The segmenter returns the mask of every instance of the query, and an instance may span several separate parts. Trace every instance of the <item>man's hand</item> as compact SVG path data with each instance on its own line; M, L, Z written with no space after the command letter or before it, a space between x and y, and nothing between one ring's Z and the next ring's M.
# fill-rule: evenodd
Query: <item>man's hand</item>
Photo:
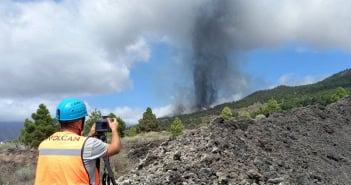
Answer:
M106 119L108 123L110 128L111 128L112 134L111 142L109 145L108 143L107 156L111 156L116 154L120 152L121 144L120 145L120 140L118 132L118 126L119 124L116 118L108 118Z
M110 128L111 128L112 131L118 131L118 128L119 124L116 118L108 118L106 119L108 123Z

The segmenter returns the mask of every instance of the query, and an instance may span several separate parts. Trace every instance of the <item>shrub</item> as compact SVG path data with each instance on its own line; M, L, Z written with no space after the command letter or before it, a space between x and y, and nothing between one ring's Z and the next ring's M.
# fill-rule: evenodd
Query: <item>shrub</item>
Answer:
M223 117L223 119L228 120L232 119L233 117L233 115L231 109L229 107L225 106L222 111L221 113L221 117Z
M16 170L15 175L17 179L23 182L24 181L33 180L35 175L34 169L30 167L23 167Z
M171 125L170 130L173 137L175 137L182 134L183 132L184 126L181 120L180 120L177 116Z
M257 115L256 115L255 119L258 120L265 118L267 117L263 114L259 114Z
M240 117L241 116L248 119L252 119L250 113L251 112L245 111L244 111L240 113Z
M340 99L349 95L347 91L343 88L342 87L338 87L338 89L337 87L335 91L331 96L331 101L334 102L338 101Z
M132 137L133 137L137 135L137 128L136 127L133 127L129 128L126 135Z

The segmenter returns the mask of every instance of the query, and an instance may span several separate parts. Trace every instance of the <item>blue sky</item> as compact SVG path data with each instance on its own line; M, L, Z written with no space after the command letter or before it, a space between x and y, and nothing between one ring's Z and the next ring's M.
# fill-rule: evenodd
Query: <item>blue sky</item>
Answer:
M105 114L112 112L122 118L129 124L136 124L147 107L151 107L158 117L173 114L179 105L183 105L186 112L192 111L194 107L200 105L195 95L196 90L193 72L199 62L208 61L203 58L197 58L199 53L216 60L209 62L202 79L212 76L202 84L211 84L207 89L217 89L218 96L208 102L211 106L228 101L238 100L257 90L272 88L278 85L302 85L316 82L350 67L351 37L351 14L347 7L351 6L351 2L341 0L329 1L312 0L308 1L285 0L257 1L240 0L236 1L194 0L190 1L168 0L146 0L142 2L135 0L122 1L108 0L86 0L82 1L70 0L55 1L51 0L25 1L3 0L0 4L0 75L0 121L22 121L36 111L40 103L46 104L53 116L57 104L65 97L80 97L87 105L89 111L100 110Z
M252 51L248 54L248 60L244 66L244 70L253 75L257 79L263 78L267 83L272 85L279 84L280 79L285 76L291 76L291 81L286 85L302 85L310 79L314 82L351 67L350 58L351 54L336 48L330 48L322 50L318 50L302 44L297 45L295 44L288 44L277 48L271 49L260 49Z

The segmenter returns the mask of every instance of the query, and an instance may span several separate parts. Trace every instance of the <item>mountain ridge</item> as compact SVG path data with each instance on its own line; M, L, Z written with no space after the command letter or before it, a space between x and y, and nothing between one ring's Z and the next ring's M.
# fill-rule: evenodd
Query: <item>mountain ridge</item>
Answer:
M15 139L20 135L20 131L24 126L23 122L9 121L1 121L0 124L0 142L2 142L11 141Z
M191 113L160 118L161 126L164 129L168 128L172 121L175 117L179 117L183 122L187 128L193 128L202 123L202 119L205 117L209 117L220 114L224 107L228 107L232 109L232 110L239 109L258 103L264 104L273 98L279 102L297 100L302 99L300 100L306 99L303 106L314 104L307 101L314 101L309 99L314 99L322 98L329 93L329 94L337 88L340 87L345 88L349 92L351 92L351 69L345 69L326 78L318 82L312 84L296 86L291 86L281 85L271 89L258 90L237 101L228 102L221 104L215 106L206 110ZM324 105L329 104L327 101Z

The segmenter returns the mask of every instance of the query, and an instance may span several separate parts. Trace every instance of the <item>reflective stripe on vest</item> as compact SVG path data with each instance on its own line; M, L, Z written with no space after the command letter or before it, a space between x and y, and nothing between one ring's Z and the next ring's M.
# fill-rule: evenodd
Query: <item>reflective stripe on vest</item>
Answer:
M58 155L75 156L80 156L81 154L81 149L40 149L39 154L40 155Z

